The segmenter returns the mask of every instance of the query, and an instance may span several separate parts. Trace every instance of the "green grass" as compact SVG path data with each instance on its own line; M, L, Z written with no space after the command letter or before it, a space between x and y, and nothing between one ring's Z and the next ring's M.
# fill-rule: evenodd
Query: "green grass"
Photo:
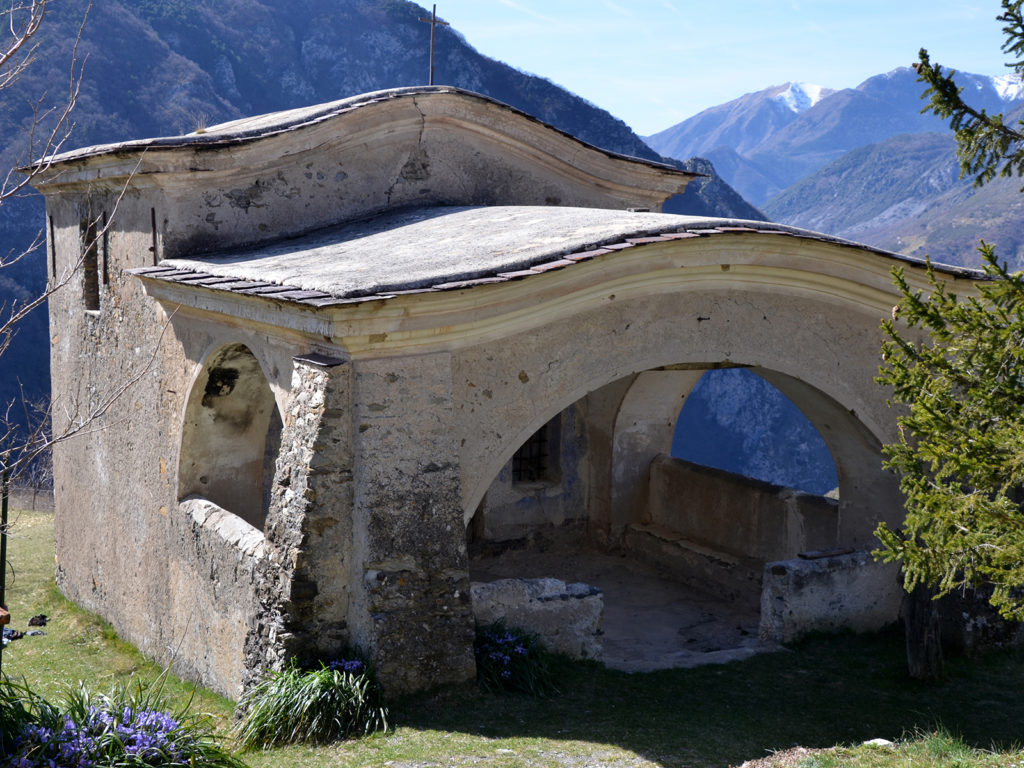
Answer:
M163 669L147 659L130 645L120 640L110 625L94 615L80 609L60 595L54 584L53 514L43 512L11 512L12 529L8 541L7 605L12 615L11 627L25 631L29 617L42 613L50 617L43 636L27 637L11 642L3 651L3 672L13 678L24 678L34 691L51 700L57 699L84 679L92 690L101 692L110 690L133 675L146 679L156 679ZM176 706L183 705L195 691L193 710L212 714L226 726L232 721L234 702L169 675L163 691Z
M968 766L1024 766L1024 752L1005 752L1024 739L1024 652L993 654L979 661L947 659L947 678L938 684L915 683L906 677L902 633L892 632L869 636L845 635L813 638L788 651L725 665L633 675L608 670L594 663L556 661L559 695L542 700L520 695L489 695L471 682L391 702L392 732L323 747L294 746L244 754L245 761L255 767L459 766L687 766L729 766L778 754L793 757L786 767L945 768ZM17 576L7 592L16 627L23 630L28 617L41 612L52 616L47 635L15 641L4 652L4 671L25 678L48 697L81 678L99 691L132 674L154 677L160 671L114 635L107 625L63 600L52 587L52 517L46 513L22 513L11 542L9 555ZM914 736L894 750L852 746L873 738L900 739L909 734L933 734L940 726L962 738ZM230 722L232 703L200 688L196 706ZM175 681L175 695L186 697L192 687ZM826 752L789 753L794 746Z
M757 763L757 768L896 768L1006 768L1020 768L1023 755L972 748L959 739L943 731L919 734L890 746L835 747L823 750L794 749L772 755Z
M241 700L241 709L246 713L238 733L238 741L247 748L264 748L289 744L328 744L345 738L363 736L388 729L388 712L381 699L380 688L370 668L361 660L347 654L346 663L354 665L356 669L332 668L321 664L313 668L303 668L293 662L279 672L272 672L246 691Z

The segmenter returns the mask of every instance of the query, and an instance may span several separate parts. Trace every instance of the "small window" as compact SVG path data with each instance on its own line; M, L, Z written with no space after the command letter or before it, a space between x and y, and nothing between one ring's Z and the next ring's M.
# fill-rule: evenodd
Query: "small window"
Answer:
M522 444L513 456L512 465L512 479L514 483L554 483L560 480L559 461L559 448L560 418L556 417L544 425Z
M56 252L54 226L53 217L49 215L48 219L49 225L49 241L50 249L51 275L54 281L56 281Z
M103 250L102 257L102 282L104 286L109 286L109 225L106 212L104 212L102 218L102 246Z
M95 311L100 309L98 246L97 220L89 218L80 221L80 233L82 249L83 299L85 309L89 311Z

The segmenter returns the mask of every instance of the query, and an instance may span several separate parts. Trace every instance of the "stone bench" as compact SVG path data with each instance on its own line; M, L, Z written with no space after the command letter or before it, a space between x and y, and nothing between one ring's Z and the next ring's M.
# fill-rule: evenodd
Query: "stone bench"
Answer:
M549 650L574 658L599 658L602 650L600 637L603 611L603 594L599 588L581 583L568 584L555 578L513 579L484 582L472 582L471 589L473 607L477 623L484 625L503 620L507 626L521 629L537 635Z

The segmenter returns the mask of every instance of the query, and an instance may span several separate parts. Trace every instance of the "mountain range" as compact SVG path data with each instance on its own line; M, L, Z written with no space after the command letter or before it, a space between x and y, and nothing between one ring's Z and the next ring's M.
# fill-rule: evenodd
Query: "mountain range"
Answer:
M705 111L646 139L656 151L672 156L698 154L709 159L724 179L773 220L821 231L913 256L929 255L938 262L977 266L976 248L980 238L996 243L1000 254L1015 264L1024 264L1024 229L1021 224L1020 180L999 179L980 189L960 178L955 143L946 123L930 112L922 112L924 87L910 68L901 68L870 78L854 89L834 90L793 82L752 93ZM1024 86L1013 76L993 77L958 72L957 80L970 104L989 113L1005 113L1008 121L1019 119L1024 111Z

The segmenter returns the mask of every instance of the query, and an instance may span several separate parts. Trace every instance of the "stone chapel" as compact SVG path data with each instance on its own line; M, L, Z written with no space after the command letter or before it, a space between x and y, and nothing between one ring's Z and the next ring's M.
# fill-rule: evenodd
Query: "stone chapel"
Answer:
M781 640L818 626L876 627L895 618L900 593L896 577L867 557L878 521L899 522L903 507L895 479L880 469L880 445L893 438L894 421L875 383L881 320L895 303L891 254L782 225L662 214L660 206L693 178L675 168L601 151L490 98L448 87L419 87L372 93L319 106L242 119L186 135L86 148L58 155L35 182L46 198L49 274L72 282L50 299L54 423L86 416L118 392L113 405L84 436L55 446L57 584L68 597L107 618L122 636L162 662L233 697L257 674L296 655L330 656L353 644L370 654L388 691L412 690L474 676L471 548L550 534L659 565L680 579L761 610L762 628ZM666 458L679 408L703 370L746 366L771 382L801 408L828 443L839 477L838 501L735 489ZM925 285L922 265L903 260L911 279Z

